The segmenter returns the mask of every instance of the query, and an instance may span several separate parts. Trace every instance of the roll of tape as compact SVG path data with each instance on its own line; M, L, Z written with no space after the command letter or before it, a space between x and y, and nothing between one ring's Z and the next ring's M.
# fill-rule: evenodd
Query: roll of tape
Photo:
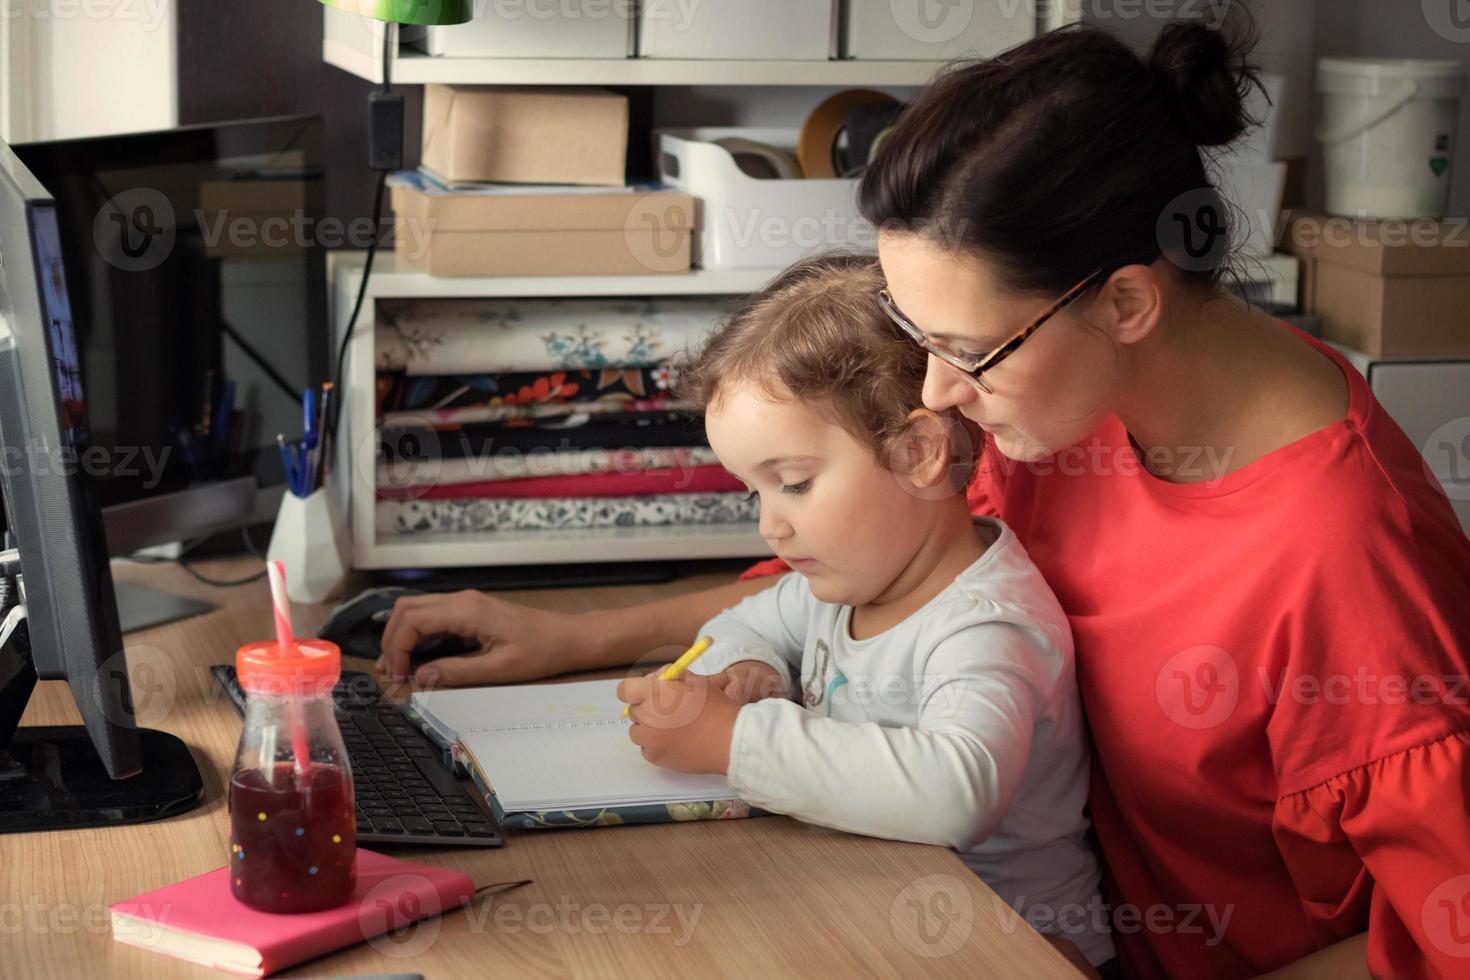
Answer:
M848 112L845 123L845 138L839 139L839 146L834 155L843 177L858 176L874 156L872 148L881 134L892 128L905 106L900 103L874 104L858 106Z
M800 179L803 175L801 166L795 154L769 144L740 137L726 137L713 141L732 155L742 172L748 176L760 179Z
M885 93L864 89L851 89L835 93L824 100L809 114L802 126L798 144L797 155L802 171L808 178L831 179L839 176L838 166L833 154L843 130L848 112L856 106L877 104L896 103L897 99Z
M875 137L868 152L867 162L870 164L875 160L894 132L896 128L895 126L890 126L880 131Z

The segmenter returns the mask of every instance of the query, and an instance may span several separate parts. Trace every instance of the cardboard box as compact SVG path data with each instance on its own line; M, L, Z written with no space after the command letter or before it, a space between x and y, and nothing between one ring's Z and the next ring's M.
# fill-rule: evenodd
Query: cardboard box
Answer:
M1444 361L1432 362L1378 358L1339 344L1333 344L1367 379L1374 396L1424 456L1427 470L1440 481L1466 533L1470 535L1470 361Z
M1328 216L1310 211L1292 215L1285 247L1303 261L1303 312L1321 316L1326 338L1371 355L1398 355L1431 358L1470 358L1470 234L1470 227L1462 221L1364 219Z
M480 181L619 186L624 185L630 113L626 97L606 90L582 88L570 89L501 86L491 87L428 85L425 91L421 166L442 180L451 183Z
M314 186L302 179L281 179L204 180L199 186L199 208L195 216L208 256L225 258L277 258L304 254L320 245L321 229L307 223L307 219L322 211L320 183Z
M570 192L547 188L460 193L434 185L418 175L398 175L392 187L396 253L404 266L438 276L632 275L688 273L696 214L694 198L682 192L644 189Z

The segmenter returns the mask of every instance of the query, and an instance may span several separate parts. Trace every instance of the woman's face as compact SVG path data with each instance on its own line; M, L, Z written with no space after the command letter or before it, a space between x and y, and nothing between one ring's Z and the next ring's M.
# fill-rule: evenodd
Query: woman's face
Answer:
M953 406L986 430L1004 455L1019 461L1037 460L1083 440L1113 410L1111 398L1119 372L1119 348L1109 335L1085 320L1096 292L1091 292L1056 314L1009 356L984 375L994 393L986 393L960 371L931 353L923 393L924 406L937 412ZM913 234L885 231L879 237L879 257L894 303L921 331L946 341L947 348L979 357L1000 346L1047 309L1059 296L1013 296L999 288L984 260L969 250L948 248Z

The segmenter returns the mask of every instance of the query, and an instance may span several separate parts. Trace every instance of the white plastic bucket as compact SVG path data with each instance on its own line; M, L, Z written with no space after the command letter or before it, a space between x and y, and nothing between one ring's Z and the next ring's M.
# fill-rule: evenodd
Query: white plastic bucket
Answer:
M1380 218L1442 217L1448 207L1459 105L1466 81L1466 65L1459 61L1365 58L1321 58L1317 67L1317 90L1321 95L1322 113L1317 135L1324 149L1326 210L1334 214Z

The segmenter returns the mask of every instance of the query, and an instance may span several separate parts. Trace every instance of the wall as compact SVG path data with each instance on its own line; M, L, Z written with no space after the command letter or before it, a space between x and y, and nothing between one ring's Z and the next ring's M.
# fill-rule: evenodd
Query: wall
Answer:
M1252 58L1264 72L1283 76L1285 92L1277 109L1281 112L1282 138L1282 157L1308 156L1311 152L1312 70L1317 12L1312 0L1252 0L1245 4L1262 36ZM1215 24L1232 4L1231 0L1151 0L1146 4L1135 0L1084 0L1081 13L1085 22L1107 28L1142 53L1152 42L1161 27L1170 20L1198 17Z
M12 142L70 138L171 128L177 124L175 36L178 9L174 0L6 0L0 7L0 137Z
M186 124L286 114L316 114L323 117L327 174L327 214L344 221L371 213L375 175L367 169L366 102L374 85L322 62L322 6L308 0L190 0L178 12L179 120ZM417 164L418 91L409 89L406 146L409 167Z

